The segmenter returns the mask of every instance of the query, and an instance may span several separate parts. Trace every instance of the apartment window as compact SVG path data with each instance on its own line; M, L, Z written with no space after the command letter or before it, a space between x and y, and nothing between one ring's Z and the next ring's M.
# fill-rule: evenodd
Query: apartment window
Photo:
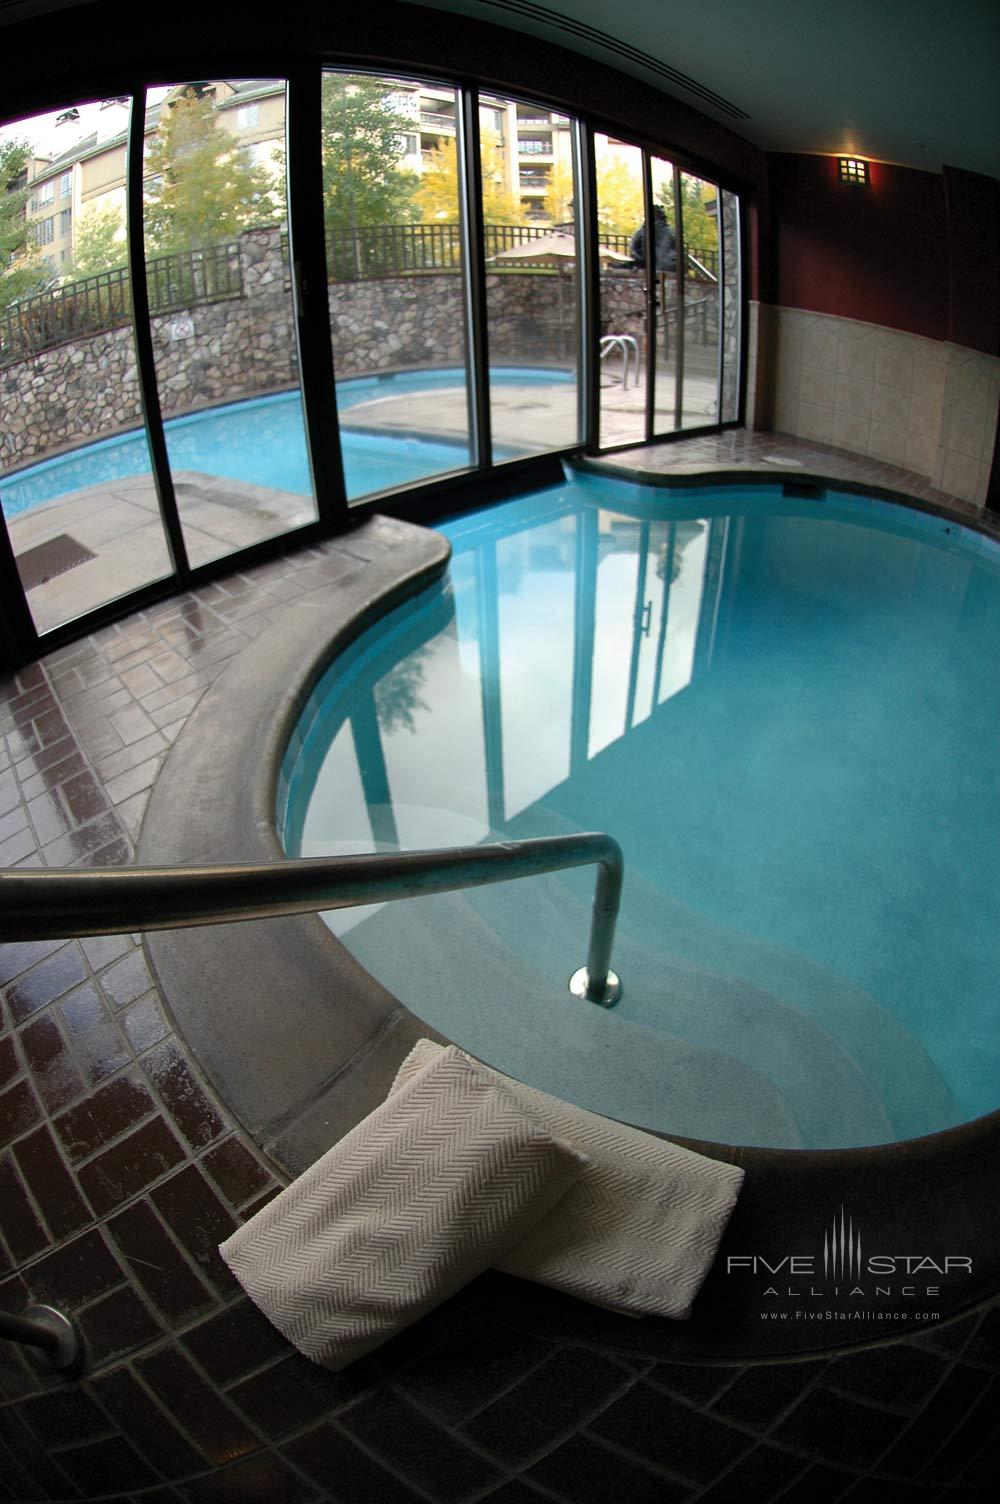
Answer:
M40 246L51 243L54 238L54 215L35 223L32 228L35 243Z
M59 190L61 199L71 196L72 176L71 172L64 172L59 179Z
M521 154L539 154L551 152L552 148L550 139L537 137L526 137L518 142L518 149Z
M239 107L236 113L237 130L244 130L257 127L259 123L259 104L252 104Z
M54 180L49 180L40 186L34 202L39 206L41 206L52 202L55 195L55 184Z
M59 232L62 237L70 233L72 224L72 210L69 208L60 211L60 219Z

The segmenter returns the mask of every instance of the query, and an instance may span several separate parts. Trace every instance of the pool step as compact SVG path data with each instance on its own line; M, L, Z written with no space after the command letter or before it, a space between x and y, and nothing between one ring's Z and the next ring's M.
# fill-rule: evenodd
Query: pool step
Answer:
M803 1063L810 1060L810 1039L834 1074L813 1064L808 1072L820 1086L819 1099L804 1107L803 1131L811 1143L826 1112L846 1128L843 1112L836 1108L832 1082L860 1077L873 1112L857 1118L856 1131L878 1136L852 1137L851 1144L910 1137L953 1125L960 1117L953 1096L921 1042L865 991L807 958L724 929L661 893L628 867L614 961L625 982L625 994L617 1010L652 1028L667 1020L680 1033L710 1044L729 1028L739 1029L741 1057L757 1066L773 1051L772 1079L782 1083L802 1076ZM583 869L546 878L533 903L535 922L527 926L482 890L470 898L508 934L518 932L529 949L550 932L569 904L575 907L585 940L592 874ZM532 810L533 834L567 834L576 828L556 813ZM839 1046L841 1070L835 1070L837 1058L830 1046Z
M346 939L354 956L417 1015L496 1068L603 1114L695 1138L802 1148L805 1144L794 1108L767 1076L735 1057L724 1041L716 1049L663 1028L653 1029L618 1012L585 1004L569 995L562 961L539 968L519 954L474 907L467 892L417 899L385 906L352 928ZM575 913L571 922L577 946L582 932ZM494 894L521 885L503 884L493 889Z

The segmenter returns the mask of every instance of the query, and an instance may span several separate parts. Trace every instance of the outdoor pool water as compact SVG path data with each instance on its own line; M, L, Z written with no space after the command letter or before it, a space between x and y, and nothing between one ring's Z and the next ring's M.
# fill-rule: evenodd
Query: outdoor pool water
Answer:
M396 611L332 664L312 694L285 758L277 818L288 852L301 855L448 845L599 828L622 844L627 870L614 962L625 992L612 1011L572 999L565 982L585 958L593 871L580 871L325 916L358 960L422 1019L500 1069L607 1115L695 1138L789 1147L846 1147L918 1137L1000 1106L1000 771L992 752L1000 719L1000 682L988 647L1000 631L1000 548L973 532L899 506L830 491L808 499L771 487L664 490L584 475L559 486L445 525L454 553L446 580Z
M300 394L296 391L242 401L167 420L164 426L172 471L190 470L302 495L312 495ZM364 378L337 383L347 494L352 498L469 465L470 457L467 443L394 433L363 432L350 429L350 408L375 400L464 388L465 374L459 368ZM7 521L37 506L94 484L149 474L151 460L143 429L95 442L0 478L0 500ZM499 386L550 385L574 380L572 372L511 368L491 373L491 382Z

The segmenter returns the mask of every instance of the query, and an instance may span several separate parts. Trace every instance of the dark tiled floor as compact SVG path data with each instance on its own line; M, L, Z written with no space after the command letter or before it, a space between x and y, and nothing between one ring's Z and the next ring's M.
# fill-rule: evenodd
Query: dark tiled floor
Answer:
M221 1501L468 1504L487 1497L498 1504L711 1501L983 1499L1000 1477L1000 1307L995 1305L922 1337L828 1360L738 1368L666 1364L537 1335L518 1306L516 1281L489 1275L347 1375L330 1375L295 1354L243 1296L217 1255L216 1244L278 1190L276 1173L209 1088L175 1032L136 937L0 946L0 1305L13 1311L40 1299L73 1311L86 1335L92 1360L85 1380L57 1380L24 1349L0 1343L0 1500ZM261 630L278 628L284 605L351 567L364 567L348 539L291 556L149 610L32 665L0 691L0 866L128 864L146 800L164 755L207 687Z

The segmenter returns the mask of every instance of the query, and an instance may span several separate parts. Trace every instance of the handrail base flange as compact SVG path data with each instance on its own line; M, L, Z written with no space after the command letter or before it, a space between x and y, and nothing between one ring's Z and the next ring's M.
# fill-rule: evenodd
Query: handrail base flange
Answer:
M573 973L568 982L568 989L574 996L607 1008L615 1005L622 995L622 988L620 979L614 970L610 970L601 996L591 996L588 969L584 966Z

